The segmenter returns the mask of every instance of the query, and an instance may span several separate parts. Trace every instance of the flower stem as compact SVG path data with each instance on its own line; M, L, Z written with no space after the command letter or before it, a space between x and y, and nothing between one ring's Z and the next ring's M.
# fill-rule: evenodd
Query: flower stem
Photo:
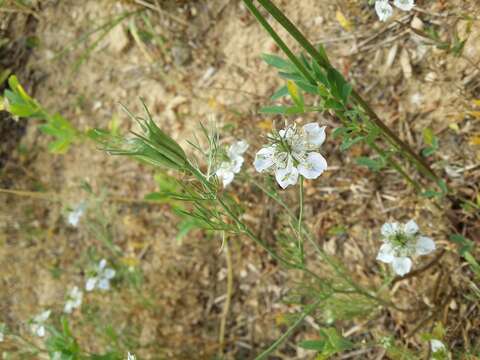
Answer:
M233 290L233 268L232 261L231 252L225 230L222 233L225 251L226 255L227 273L227 289L226 298L222 315L221 320L219 334L219 359L223 356L224 345L225 341L225 333L226 323L230 307Z
M274 343L254 359L257 360L261 360L265 359L292 334L295 329L300 325L301 325L305 318L318 308L317 307L327 298L319 298L312 304L306 306L306 309L300 316L281 337L278 338Z
M365 112L378 127L387 139L399 148L410 160L414 162L422 173L432 180L438 183L439 179L430 166L392 131L387 127L364 99L354 90L352 90L351 97ZM288 18L284 15L282 11L278 8L269 0L257 0L285 29L307 52L321 66L328 71L333 68L328 59L317 50ZM244 0L245 4L260 23L299 70L312 85L316 85L316 82L304 67L301 65L296 57L279 36L268 23L267 21L254 5L252 0Z
M305 262L304 250L303 233L302 223L303 219L304 196L304 180L303 176L300 176L299 197L299 205L298 226L298 247L300 251L300 258L303 265Z

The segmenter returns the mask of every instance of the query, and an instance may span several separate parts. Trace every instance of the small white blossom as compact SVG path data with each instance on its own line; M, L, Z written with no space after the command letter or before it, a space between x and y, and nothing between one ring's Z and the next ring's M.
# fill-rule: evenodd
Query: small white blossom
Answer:
M380 20L381 21L385 22L386 21L391 17L393 13L393 9L391 5L389 4L388 0L377 0L375 4L375 9L378 16Z
M274 173L275 178L280 186L284 189L290 185L295 185L300 175L308 179L314 179L320 176L327 168L327 164L326 160L320 153L316 152L324 142L326 137L325 132L325 126L320 127L318 123L309 123L298 129L296 125L291 125L280 131L271 135L269 139L272 143L257 152L254 162L254 166L258 172L270 171Z
M432 339L431 341L430 339L430 345L432 353L432 357L430 358L437 360L447 360L452 358L450 353L445 345L442 341L436 339Z
M128 354L127 360L136 360L136 356L135 355L130 353L129 351Z
M3 342L5 337L5 325L0 323L0 342Z
M64 312L66 313L70 313L75 309L80 307L82 303L83 296L83 292L76 286L74 286L69 292L67 296L67 300L65 303L64 308Z
M215 174L222 181L224 189L226 187L233 181L235 174L239 173L243 164L244 160L243 155L248 148L249 144L242 140L234 143L227 149L226 154L226 160L221 163Z
M51 310L47 310L43 312L34 317L31 322L30 328L33 334L40 337L44 337L46 332L45 327L45 322L47 321L50 316L51 312Z
M78 205L71 211L68 214L68 223L72 226L76 228L78 224L80 219L83 215L85 211L86 206L83 202Z
M413 0L394 0L394 5L398 8L404 11L408 11L412 10L415 5L415 1Z
M446 351L446 347L443 343L442 341L436 339L432 339L430 342L432 352L435 353L441 351Z
M115 270L107 267L106 266L107 263L105 259L102 259L97 267L96 266L95 273L96 275L87 279L86 285L85 287L87 291L91 291L97 288L106 291L110 289L110 281L116 274Z
M426 255L435 250L435 243L431 238L420 235L418 226L415 221L411 220L405 224L393 223L385 223L381 229L384 244L380 247L377 259L383 262L391 264L396 274L403 276L411 270L413 264L410 258L412 256Z

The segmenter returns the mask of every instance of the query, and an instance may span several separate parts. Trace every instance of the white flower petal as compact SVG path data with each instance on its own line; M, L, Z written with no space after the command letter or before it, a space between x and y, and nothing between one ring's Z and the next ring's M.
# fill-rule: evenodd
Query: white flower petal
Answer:
M380 247L379 252L376 259L385 263L391 263L394 259L394 250L393 248L390 244L386 243Z
M73 287L71 292L71 296L75 298L82 298L83 294L83 292L76 286L74 287Z
M395 222L396 223L386 223L382 226L381 230L381 234L385 237L389 237L395 234L399 229L399 224Z
M69 224L74 227L77 227L78 223L84 212L84 207L82 206L83 207L78 207L78 208L70 212L69 211L68 218L68 220L67 218Z
M242 140L236 142L231 145L230 146L227 152L228 156L232 159L243 155L247 149L248 149L249 145L246 141Z
M426 255L430 253L435 250L436 246L434 240L428 237L423 236L419 236L415 247L415 254L418 255Z
M95 277L91 277L93 278L88 278L85 287L86 291L93 291L96 286L98 279Z
M375 4L375 9L378 16L380 20L384 22L388 20L392 15L393 14L393 10L392 6L388 3L388 0L377 0Z
M35 334L36 332L36 335L40 337L44 337L45 335L45 327L43 325L39 325L36 329Z
M325 159L321 154L314 152L310 152L304 162L301 162L298 167L298 172L306 178L309 179L314 179L320 176L327 168L327 163Z
M74 307L74 305L71 301L67 301L64 306L64 312L70 314L72 311Z
M291 166L288 166L284 168L277 168L275 171L275 177L279 185L284 189L290 185L294 185L297 183L298 179L298 171L295 167Z
M106 291L110 289L110 283L109 279L104 278L100 280L98 284L98 288L102 290Z
M324 143L326 137L325 130L326 126L320 127L318 123L310 123L303 126L303 130L305 135L305 140L310 146L314 147L318 147Z
M263 148L257 152L254 162L255 169L259 172L266 170L271 167L274 163L274 157L276 149L272 146L268 147Z
M128 356L127 360L136 360L136 356L135 355L130 353L131 352L128 352Z
M107 263L106 259L102 259L99 263L98 269L100 270L104 269L107 264Z
M231 171L236 174L240 172L242 166L244 161L244 158L240 156L236 156L238 157L233 158L231 164Z
M108 268L106 269L105 270L103 274L104 278L109 279L111 279L115 276L116 272L114 269Z
M408 11L412 10L415 5L415 1L413 0L394 0L394 5L398 8L404 11Z
M446 347L442 341L435 339L431 339L430 342L432 352L435 353L441 351L446 351Z
M419 228L418 226L414 220L410 220L404 225L403 229L406 235L414 235L419 232Z
M221 169L217 170L216 175L222 182L223 183L223 187L225 188L233 181L234 177L235 174L230 170L219 168Z
M410 258L406 257L395 257L392 262L392 266L396 274L403 276L409 272L411 272L410 271L412 267L412 262Z

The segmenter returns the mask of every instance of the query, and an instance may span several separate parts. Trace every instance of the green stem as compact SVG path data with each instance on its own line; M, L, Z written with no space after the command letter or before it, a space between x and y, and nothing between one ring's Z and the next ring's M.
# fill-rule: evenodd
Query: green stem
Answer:
M321 56L317 49L315 48L290 20L284 15L282 11L278 8L269 0L258 0L259 3L276 19L290 34L310 55L316 59L319 65L327 69L332 67L328 60ZM244 0L245 3L250 2L251 4L251 0Z
M386 138L390 140L404 152L412 161L416 163L421 172L437 183L439 179L427 163L382 122L378 116L369 105L354 89L351 94L354 101L360 105L365 112L382 131ZM328 59L319 52L287 17L269 0L257 0L287 31L307 52L313 58L317 61L319 65L326 69L327 71L333 68ZM260 23L263 26L293 63L292 55L299 62L278 35L254 6L252 0L244 0L244 2ZM306 77L314 86L316 82L309 73ZM304 76L304 71L301 71Z
M298 326L300 326L306 317L310 315L314 311L315 311L322 302L326 300L326 298L320 298L310 305L307 308L295 322L295 323L291 325L289 329L270 346L254 359L257 360L261 360L265 359L275 350L287 339L288 339Z
M219 333L219 357L220 359L223 355L225 340L225 331L227 320L228 315L230 308L231 301L233 290L233 268L231 252L226 234L224 230L222 233L226 256L227 272L227 287L226 298L222 314Z
M298 245L300 252L300 257L303 264L305 261L304 250L303 235L302 224L303 218L304 196L304 180L303 176L300 176L299 197L299 205L298 226Z
M275 31L269 24L263 16L253 4L253 0L244 0L244 2L247 7L256 18L260 24L261 24L291 61L306 78L314 85L315 81L309 72L298 59Z
M388 158L388 161L391 166L399 173L403 176L405 180L413 186L417 192L420 192L422 189L420 185L408 175L396 161L390 157L386 156L384 151L377 146L374 142L367 142L369 146L373 149L383 158Z

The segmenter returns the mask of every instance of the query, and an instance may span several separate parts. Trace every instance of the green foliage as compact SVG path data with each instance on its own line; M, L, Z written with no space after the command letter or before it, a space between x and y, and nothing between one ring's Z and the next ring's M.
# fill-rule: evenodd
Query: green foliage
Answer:
M471 32L471 21L467 28L467 37L463 39L460 38L456 30L452 31L449 39L443 40L438 32L439 28L432 26L428 26L424 31L417 29L411 28L411 30L421 37L429 39L437 48L445 51L459 58L462 55L464 47L468 39L468 36Z
M354 318L359 318L366 317L374 311L377 302L356 293L348 294L337 293L332 295L325 303L322 309L324 319L328 324L338 320L350 320ZM339 286L334 284L335 288L339 288ZM341 279L337 280L341 282Z
M203 229L208 227L202 221L190 215L186 215L188 212L184 205L183 201L194 201L195 199L194 195L189 195L184 191L185 187L173 177L159 171L154 177L156 182L159 187L160 191L150 193L145 196L145 200L163 203L170 205L175 213L179 216L181 220L177 226L178 231L177 233L176 240L180 242L192 231L196 229Z
M461 235L457 234L452 234L449 238L449 240L457 244L458 248L459 255L463 257L467 261L475 275L480 280L480 264L473 255L475 244L470 240Z
M386 349L388 357L393 360L419 360L420 358L416 356L409 349L402 345L396 344L394 338L390 336L381 339L380 344Z
M67 151L72 143L81 138L82 134L74 128L70 122L59 114L49 114L36 100L29 96L19 82L15 75L11 75L8 80L9 88L5 90L4 94L5 110L15 117L26 118L34 118L44 121L38 128L44 133L56 139L48 145L49 151L53 153L63 153Z
M356 159L356 163L359 165L367 167L370 170L374 172L378 172L386 166L386 162L384 158L382 157L368 158L370 157L360 157Z
M320 338L317 340L309 340L303 341L298 345L301 347L308 350L314 350L318 352L317 359L321 360L328 359L335 354L340 353L353 348L354 344L345 338L334 328L320 329Z
M426 198L439 198L444 196L448 194L448 188L446 183L445 180L441 179L442 180L439 180L437 184L440 191L439 191L435 189L428 189L420 194L422 196Z
M138 123L140 129L140 133L131 132L136 136L130 138L126 138L122 136L116 136L107 131L99 129L95 129L89 132L89 137L94 140L100 143L104 146L104 150L113 155L121 155L130 156L146 163L164 168L182 171L186 171L189 166L189 164L183 149L170 137L163 132L155 123L144 102L145 117L141 117L133 115L125 108L124 109L130 117Z
M50 332L51 336L47 340L46 344L48 350L50 354L58 353L62 354L61 355L60 359L65 360L74 360L79 358L81 353L80 347L75 339L69 326L67 318L62 317L60 321L61 321L61 327L60 331L53 327L49 327Z
M435 136L433 132L430 128L425 128L423 132L423 140L427 147L422 150L422 154L425 158L432 155L438 150L439 146L439 142L438 137Z
M265 54L261 57L268 64L279 70L279 74L283 79L287 80L287 85L282 87L273 94L271 99L275 101L283 97L289 96L295 106L285 106L277 105L265 107L259 110L264 113L290 115L299 114L309 111L321 111L331 109L337 111L347 111L346 107L349 103L349 99L352 91L352 87L336 69L330 67L326 70L322 69L315 59L309 60L302 54L299 59L309 75L308 79L290 60L284 59L276 55ZM305 107L302 91L309 94L319 96L322 100L321 106ZM309 80L311 79L315 80L315 85Z

